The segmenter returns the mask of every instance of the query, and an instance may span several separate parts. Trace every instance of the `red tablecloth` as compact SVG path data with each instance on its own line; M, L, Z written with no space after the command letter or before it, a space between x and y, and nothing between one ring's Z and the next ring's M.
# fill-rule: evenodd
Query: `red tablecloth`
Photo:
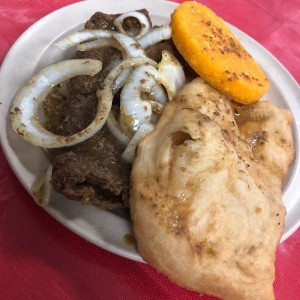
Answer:
M146 264L139 263L120 257L101 249L80 238L58 223L36 205L15 177L0 148L0 299L194 299L216 299L212 297L202 296L185 290L173 284ZM300 81L300 0L266 0L262 1L252 0L215 0L202 2L213 9L227 21L243 30L262 44L282 62L299 83ZM75 0L53 0L49 1L33 0L0 0L0 64L11 46L21 33L37 20L58 8L78 1ZM300 299L300 229L279 246L276 263L276 280L274 286L277 300L293 300Z

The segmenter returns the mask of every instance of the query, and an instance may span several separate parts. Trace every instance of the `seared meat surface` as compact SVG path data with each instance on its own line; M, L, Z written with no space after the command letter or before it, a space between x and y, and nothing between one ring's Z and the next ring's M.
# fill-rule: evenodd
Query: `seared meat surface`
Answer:
M130 172L132 166L121 159L121 154L125 148L110 133L105 125L95 136L80 144L70 147L50 150L53 166L52 185L55 190L70 199L77 200L98 206L104 209L111 209L128 205ZM54 133L62 135L70 135L83 129L91 123L96 113L97 105L96 91L100 88L103 81L109 71L106 67L115 59L121 59L121 53L113 47L103 47L82 52L78 51L74 57L79 58L91 58L101 60L103 64L102 71L93 77L87 76L78 76L70 80L67 86L68 91L66 96L51 94L43 107L47 118L47 128ZM111 15L97 12L85 24L85 29L92 29L115 30L113 22L119 14ZM140 29L138 22L134 19L129 18L126 23L126 29L135 31ZM147 10L141 10L144 14L148 15Z
M56 190L60 192L70 199L80 200L85 203L93 204L102 208L110 209L123 206L123 202L127 205L129 190L129 182L131 166L121 159L122 148L115 138L114 140L106 126L100 132L83 143L72 147L66 151L58 154L53 157L53 162L54 170L52 178L52 183Z

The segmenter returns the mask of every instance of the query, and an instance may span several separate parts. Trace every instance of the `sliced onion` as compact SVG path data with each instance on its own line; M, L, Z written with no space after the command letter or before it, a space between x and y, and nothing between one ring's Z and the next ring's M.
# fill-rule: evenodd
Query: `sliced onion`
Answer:
M123 48L127 55L127 57L145 57L146 55L144 51L136 40L129 36L121 33L114 33L113 36L120 44Z
M153 77L149 73L157 73L157 71L154 67L147 65L149 66L141 66L135 69L132 73L128 79L121 92L120 99L120 114L122 122L132 133L136 132L141 125L145 123L149 123L151 121L152 111L151 104L146 100L152 100L150 99L145 100L141 98L142 93L146 93L151 94L152 89L157 84Z
M131 138L121 127L120 125L116 120L112 112L113 111L111 111L106 122L106 124L113 136L117 138L117 139L121 144L126 145L128 144Z
M154 129L154 125L150 123L145 124L141 125L137 132L134 135L130 141L126 148L122 154L122 158L126 161L130 163L131 163L134 161L136 148L138 143L141 138L147 135L153 131Z
M153 87L152 91L153 99L159 103L161 104L165 104L168 100L168 98L162 85L158 84L157 84Z
M115 48L119 50L123 53L124 51L120 44L112 37L107 37L109 38L99 38L90 42L81 43L77 45L77 50L80 51L86 51L92 49L103 47L111 47Z
M184 72L182 67L175 57L166 51L163 51L161 61L158 65L158 70L152 66L142 66L134 70L128 79L121 92L120 99L120 108L121 126L126 128L132 134L138 130L141 125L153 121L152 114L153 116L153 111L159 114L162 112L163 107L161 103L158 103L156 99L142 99L142 94L147 93L152 94L154 87L156 90L159 84L163 85L166 89L170 101L182 86L185 80Z
M128 69L124 69L117 77L114 81L112 88L113 94L115 95L123 86L126 82L128 77L131 73L132 72L132 68L126 68Z
M115 19L114 24L121 33L126 34L130 36L133 36L137 38L141 36L142 36L148 32L151 26L151 24L148 18L148 17L141 13L136 11L130 11L132 12L128 12L121 15ZM134 33L125 31L123 25L124 19L131 17L135 18L139 21L141 28L140 32L136 35L134 35Z
M157 84L160 84L164 86L167 92L169 101L173 99L173 98L181 88L185 82L185 76L184 71L182 66L176 58L169 51L164 50L162 53L162 60L158 65L158 69L151 67L146 70L147 75L144 79L150 76L153 77ZM139 86L140 83L136 79L136 86ZM155 90L159 87L154 87ZM140 78L141 81L144 78ZM159 91L154 91L157 92Z
M153 60L149 58L145 57L138 57L134 58L130 58L125 60L114 68L114 70L113 68L105 79L103 84L104 88L101 90L97 91L97 95L99 99L103 98L104 99L109 99L109 102L113 100L114 93L113 92L113 88L112 88L116 79L122 71L123 71L127 68L133 68L137 66L144 65L148 65L152 66L157 67L157 63ZM124 131L123 133L120 128L116 128L113 124L108 125L109 129L113 127L117 130L111 131L111 132L118 140L120 136L124 135ZM107 119L107 123L113 122L117 122L112 115ZM117 133L115 133L119 130L121 132ZM122 142L123 144L123 141L119 141Z
M122 87L125 83L128 77L132 71L132 68L127 68L120 72L120 73L115 79L112 86L112 92L114 96ZM117 59L115 60L110 62L108 66L107 65L106 70L110 71L111 70L122 62L122 60L121 59Z
M124 70L128 68L133 68L142 65L147 65L155 67L159 66L158 65L155 61L147 57L133 57L127 59L123 61L111 70L105 79L103 84L104 88L103 89L98 91L99 95L105 96L108 95L109 97L113 96L112 89L113 84L118 75Z
M106 68L110 71L111 70L122 62L122 59L117 58L113 60L109 62L109 63Z
M54 165L50 164L47 169L45 173L38 177L37 178L33 184L31 189L34 200L38 205L42 206L46 206L49 204L51 193L52 185L51 187L51 182L53 166Z
M121 51L122 51L122 55L124 59L131 57L146 57L144 50L140 46L138 42L129 36L121 33L113 33L113 36L110 38L102 38L89 42L77 45L77 50L81 51L85 51L89 49L108 46L116 48ZM132 70L130 69L126 69L121 72L115 80L112 89L114 94L124 85L128 77Z
M163 40L167 40L171 38L171 35L172 31L170 26L161 26L150 30L146 35L144 35L137 40L143 49L145 49Z
M114 31L106 30L83 30L67 36L55 43L54 46L55 46L63 50L67 49L73 46L78 44L92 39L103 38L111 38Z
M102 62L92 59L72 59L58 62L50 65L41 70L29 80L17 94L12 102L11 115L12 125L14 130L27 141L34 145L49 148L54 148L74 145L85 140L95 134L102 127L105 122L111 107L111 102L105 100L99 105L94 121L85 129L71 136L60 136L52 133L45 129L38 119L38 109L44 95L50 91L53 86L57 85L66 80L79 75L88 75L93 76L99 72L102 68Z
M185 76L184 71L182 66L176 58L175 56L168 52L169 51L164 50L163 52L162 50L162 59L158 66L158 71L160 74L160 83L165 87L168 94L169 100L172 100L173 98L181 88L185 82Z

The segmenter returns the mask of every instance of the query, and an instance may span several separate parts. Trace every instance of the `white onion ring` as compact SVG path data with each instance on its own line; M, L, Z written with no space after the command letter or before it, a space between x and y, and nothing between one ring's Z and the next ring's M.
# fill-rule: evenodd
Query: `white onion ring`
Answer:
M161 77L156 79L165 87L168 94L169 101L172 100L177 93L181 88L185 82L185 76L184 71L182 66L179 62L176 57L169 52L165 50L163 51L162 52L162 59L158 66L158 71Z
M130 11L132 12L128 12L121 15L115 19L114 24L119 31L120 32L127 35L136 37L137 38L141 36L142 36L148 32L151 26L151 24L148 18L148 17L141 13L136 11ZM139 21L141 28L140 32L136 35L133 34L129 32L126 32L123 27L123 21L127 18L128 18L131 17L135 18Z
M121 92L120 99L120 123L124 131L128 131L132 134L137 131L142 124L154 122L153 111L159 114L162 113L163 105L150 97L149 99L142 99L142 93L152 94L154 87L156 90L158 86L163 85L167 91L169 100L171 100L184 83L185 79L184 73L182 67L175 57L166 51L163 51L161 61L158 65L158 70L152 66L141 66L133 71L129 77Z
M108 101L112 101L114 96L112 88L116 79L119 75L122 72L127 68L131 68L142 65L148 65L152 66L157 67L157 63L153 60L149 58L145 57L137 57L133 58L130 58L125 60L114 68L114 70L113 68L105 79L103 84L104 88L102 90L98 90L96 95L100 98L107 99L111 99ZM117 127L113 124L108 124L113 122L117 122L114 117L115 116L111 115L110 118L108 118L106 122L110 128L114 127L116 130L112 131L112 133L118 140L118 137L124 135L125 133L121 131L121 129Z
M85 51L90 49L108 46L113 47L121 51L124 59L131 57L147 57L144 51L136 40L124 34L120 33L113 33L112 37L108 38L102 38L89 42L77 45L77 50L81 51ZM130 69L126 69L121 72L117 78L116 78L112 87L114 94L124 85L128 77L132 70Z
M168 101L168 98L166 94L164 89L163 88L160 84L156 84L153 88L152 91L153 99L159 103L163 105L164 104Z
M132 68L126 68L128 69L124 69L117 77L114 81L112 88L113 94L115 95L122 87L126 82L128 77L132 71Z
M105 30L95 30L85 29L69 35L60 40L53 45L57 47L60 49L64 50L69 48L80 43L93 39L102 38L110 38L114 32L115 31Z
M185 79L184 73L182 67L174 56L167 51L163 51L161 61L158 65L158 70L151 66L142 66L134 70L128 79L127 83L124 86L121 93L120 109L123 124L128 126L131 131L136 131L140 125L150 121L152 112L151 106L149 101L152 99L147 99L148 101L142 100L141 95L143 92L152 93L154 86L157 90L157 84L162 84L166 89L168 94L169 100L171 100L184 83ZM156 106L157 110L161 110L157 104Z
M113 95L115 95L122 87L125 83L132 70L132 68L126 68L120 73L114 81L112 88ZM111 70L122 62L122 60L121 59L118 59L111 61L107 67L106 66L106 70L110 71Z
M153 68L149 70L149 75L153 76L157 83L163 85L167 92L168 96L168 100L171 101L184 84L185 80L185 76L182 65L179 62L171 53L166 50L162 50L162 58L158 66L157 70Z
M166 40L171 38L171 35L172 31L170 26L161 26L150 30L148 33L137 39L137 40L143 49L145 49L163 40Z
M110 71L111 70L118 65L124 60L117 58L113 60L109 62L109 63L106 68L106 69Z
M38 205L43 207L48 205L50 200L52 186L51 185L51 181L53 166L54 165L50 164L45 172L45 173L38 177L36 179L33 184L31 189L34 200Z
M122 158L126 161L130 163L133 163L135 156L135 154L136 148L140 139L145 136L152 132L154 129L154 125L150 123L145 123L147 124L142 124L132 138L126 148L122 154Z
M50 91L52 87L75 76L82 75L88 75L93 76L99 72L102 68L102 62L92 59L72 59L58 62L50 65L41 70L29 80L17 94L13 100L11 111L11 119L13 128L19 135L32 144L46 148L55 148L59 147L70 146L83 141L95 134L102 127L105 122L111 107L111 103L105 100L98 106L98 110L94 121L85 129L71 136L62 136L56 135L46 130L37 118L38 112L38 108L42 100L44 95Z
M146 93L151 94L151 92L156 83L152 74L159 73L154 67L147 65L149 66L141 66L135 69L131 74L123 88L121 92L120 99L120 115L122 124L128 128L132 133L137 131L142 124L151 122L152 110L151 104L149 102L150 99L143 100L141 97L141 93Z
M146 55L144 51L138 42L133 38L127 35L120 33L114 33L113 36L119 43L127 54L127 57L145 57Z
M92 49L103 47L111 47L115 48L119 50L124 54L124 51L120 44L112 37L107 37L109 38L99 38L90 42L81 43L77 45L77 50L83 52Z
M131 136L130 136L124 131L123 130L120 125L116 120L114 116L112 110L109 115L107 121L106 119L106 124L113 136L117 138L117 139L121 144L126 145L128 144L131 138Z

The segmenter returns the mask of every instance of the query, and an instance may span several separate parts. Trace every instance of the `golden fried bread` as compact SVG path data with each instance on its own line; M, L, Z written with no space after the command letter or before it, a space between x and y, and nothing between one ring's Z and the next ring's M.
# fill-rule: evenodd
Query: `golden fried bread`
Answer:
M238 299L274 299L273 286L275 253L283 231L285 210L281 198L281 187L283 178L294 154L290 125L291 117L287 111L277 108L272 103L254 104L252 110L257 112L263 107L268 112L262 119L256 119L252 116L237 119L235 115L244 113L245 108L239 107L198 78L185 86L170 104L166 105L161 118L154 131L140 141L131 176L131 189L130 206L134 232L138 245L138 250L143 259L174 282L189 289L231 300ZM252 137L264 131L266 139L255 145Z

